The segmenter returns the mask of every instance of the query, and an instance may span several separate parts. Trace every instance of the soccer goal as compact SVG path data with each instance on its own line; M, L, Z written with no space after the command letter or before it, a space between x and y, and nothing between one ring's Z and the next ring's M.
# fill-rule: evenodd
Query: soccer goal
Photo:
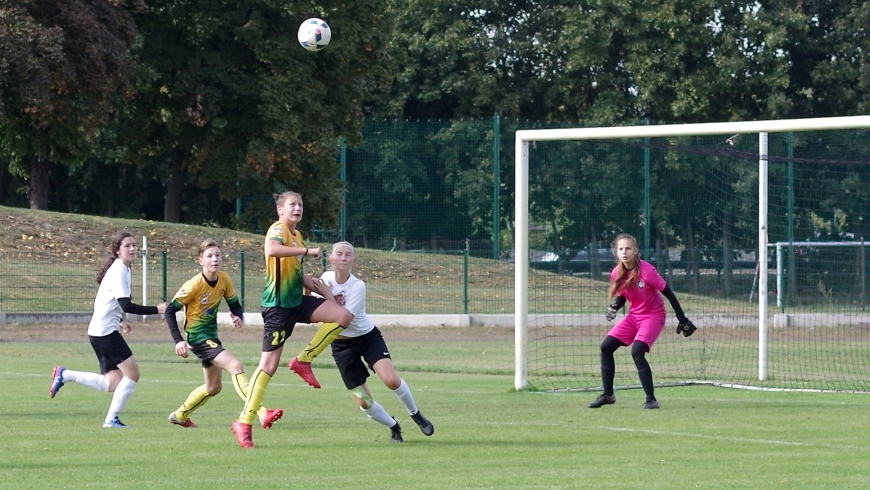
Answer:
M600 390L599 344L613 325L604 318L609 276L614 260L607 250L616 234L626 232L637 238L643 259L652 262L676 293L690 319L700 328L689 339L675 333L676 322L666 300L669 321L648 357L657 385L709 384L767 390L870 391L870 315L866 280L868 243L870 239L870 116L808 119L650 126L518 130L515 143L515 388L519 390ZM617 350L617 388L640 387L628 348ZM559 267L539 268L529 259L535 250L559 247Z

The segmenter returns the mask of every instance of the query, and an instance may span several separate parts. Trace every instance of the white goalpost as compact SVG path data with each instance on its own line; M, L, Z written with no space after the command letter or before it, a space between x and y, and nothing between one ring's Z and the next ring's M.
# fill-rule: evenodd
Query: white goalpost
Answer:
M757 323L757 379L765 382L771 375L768 363L769 348L768 337L769 318L768 305L768 252L773 245L777 251L776 304L781 307L783 286L780 274L782 267L781 247L798 244L779 241L769 245L768 208L769 191L768 172L768 133L777 133L861 129L870 128L870 116L826 118L669 125L526 130L517 130L515 144L515 235L514 239L515 357L515 389L520 390L529 389L529 363L530 323L561 323L540 312L530 313L529 291L530 271L530 185L530 143L599 140L615 141L628 139L758 134L758 168L757 265L758 274ZM571 319L560 322L576 326L578 330L591 320L584 318L572 323ZM606 305L602 303L599 318L604 324L603 311ZM847 242L851 245L860 244L863 251L863 237L860 242ZM696 325L703 329L702 322L695 320Z

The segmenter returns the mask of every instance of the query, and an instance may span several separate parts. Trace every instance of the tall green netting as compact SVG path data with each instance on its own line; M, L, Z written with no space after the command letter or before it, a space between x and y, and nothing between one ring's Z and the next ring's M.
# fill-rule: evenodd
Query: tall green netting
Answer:
M533 142L529 151L529 221L568 238L556 269L541 272L532 259L529 282L528 381L532 390L601 389L599 345L613 325L604 319L609 273L615 262L608 249L613 236L623 232L635 235L646 260L651 261L674 289L687 314L700 329L689 339L675 333L676 322L667 300L668 324L648 356L657 385L705 383L753 388L870 391L870 363L866 362L870 339L867 281L867 221L870 217L870 142L867 129L769 134L768 169L768 313L766 379L760 381L758 233L759 213L759 142L757 134L608 141L573 141ZM626 388L640 385L629 348L617 350L616 386ZM649 198L644 199L645 165L649 170Z
M511 311L511 268L502 259L500 230L504 227L499 216L498 197L510 195L492 184L496 173L492 162L500 153L494 149L493 120L447 121L414 121L372 120L365 123L362 146L348 148L346 159L346 239L363 249L358 272L368 283L369 313L408 314L502 313Z

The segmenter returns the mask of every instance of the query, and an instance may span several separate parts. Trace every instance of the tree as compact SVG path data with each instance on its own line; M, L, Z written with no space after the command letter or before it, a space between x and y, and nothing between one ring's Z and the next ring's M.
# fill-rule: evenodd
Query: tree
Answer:
M309 2L268 0L221 1L152 0L148 11L136 16L144 41L133 51L139 66L136 100L128 107L128 119L122 139L132 162L154 157L167 162L165 221L180 221L183 198L190 187L214 187L224 202L248 195L270 196L273 192L289 189L302 193L307 205L306 226L320 220L325 226L334 222L341 204L336 157L340 135L353 144L360 142L362 104L377 94L389 76L391 64L384 47L391 31L387 5L369 0L356 2L324 1L315 12ZM311 15L321 17L333 27L333 42L323 51L312 53L300 47L294 35L300 22ZM260 213L262 220L274 219L274 206L264 198L247 210Z
M129 77L133 70L127 53L137 34L131 11L143 7L138 0L0 0L0 90L0 148L10 159L10 170L15 174L29 177L29 202L32 209L47 209L49 194L49 175L54 164L78 165L91 154L93 143L101 127L112 116L117 100L132 95Z
M561 34L562 24L556 6L572 2L528 0L516 0L511 2L469 1L459 3L436 0L404 0L397 3L396 13L398 26L392 52L401 67L390 104L376 108L377 114L426 119L489 117L497 110L502 116L546 119L550 109L545 102L554 77L559 76L561 54L552 48Z

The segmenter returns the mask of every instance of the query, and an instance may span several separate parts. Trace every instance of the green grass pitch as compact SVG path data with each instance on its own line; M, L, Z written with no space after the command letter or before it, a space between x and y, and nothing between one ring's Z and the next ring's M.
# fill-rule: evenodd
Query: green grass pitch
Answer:
M376 399L399 420L405 431L405 444L390 444L388 429L364 417L344 388L330 358L321 358L314 366L324 389L312 389L283 366L268 389L265 404L285 409L285 416L269 432L255 427L253 450L240 449L228 427L243 406L225 375L224 391L191 417L201 428L185 429L168 424L166 418L203 379L197 360L176 358L170 343L130 343L143 371L140 382L122 417L129 430L107 430L100 427L111 397L71 383L62 388L55 400L48 397L51 368L58 363L77 370L96 370L96 361L87 342L0 342L0 412L3 416L0 467L0 487L14 489L73 488L189 489L278 488L323 489L572 489L576 488L645 489L721 488L738 489L836 489L868 487L867 461L870 456L870 399L867 394L754 392L699 386L658 389L661 410L642 410L643 394L639 389L617 392L617 404L594 410L585 407L597 394L513 392L512 345L503 341L463 341L460 333L452 342L392 341L385 335L400 373L408 382L422 411L436 424L433 437L423 437L396 399L376 378L369 379ZM251 373L259 356L259 345L250 342L228 345ZM302 346L305 334L287 344L285 361Z

